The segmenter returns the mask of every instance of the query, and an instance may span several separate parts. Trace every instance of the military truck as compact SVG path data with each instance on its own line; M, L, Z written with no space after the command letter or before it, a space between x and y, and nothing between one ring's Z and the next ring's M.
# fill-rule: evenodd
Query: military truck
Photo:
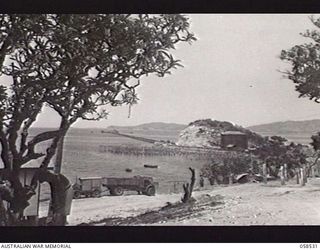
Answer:
M74 191L73 198L77 199L81 197L81 196L90 197L100 197L100 196L102 192L102 177L86 177L84 178L79 178L77 179L75 184L72 185Z
M136 191L140 194L142 193L142 194L150 196L154 196L156 192L156 187L159 183L154 182L152 177L139 176L135 176L131 178L119 178L111 177L103 178L103 183L102 185L107 188L110 192L111 195L119 196L123 194L125 190L129 190Z
M136 191L140 194L142 194L150 196L154 196L156 192L156 186L158 186L158 183L154 182L152 177L139 176L135 176L130 178L102 177L94 177L78 178L76 182L73 186L74 192L74 198L77 199L83 196L88 197L100 197L102 192L109 189L110 194L115 196L119 196L123 195L124 191L128 190L132 191Z

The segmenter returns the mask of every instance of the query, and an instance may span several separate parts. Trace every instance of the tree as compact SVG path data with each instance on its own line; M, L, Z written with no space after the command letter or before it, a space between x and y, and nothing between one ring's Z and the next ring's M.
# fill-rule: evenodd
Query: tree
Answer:
M189 169L191 173L191 179L190 183L187 183L183 184L184 194L181 200L183 203L187 203L194 200L192 197L192 194L196 179L195 175L195 171L194 169L190 167Z
M261 160L268 163L267 166L269 170L270 174L276 177L278 173L280 166L286 164L291 172L297 168L300 168L301 164L307 163L307 156L303 147L301 144L289 143L285 138L278 136L271 136L270 138L268 137L265 138L265 142L257 147L254 151L254 154Z
M250 155L243 153L229 151L231 152L226 152L219 157L213 158L208 161L208 163L203 166L201 170L201 176L207 178L212 185L215 179L219 183L221 181L226 183L229 182L229 177L232 175L236 175L248 172L252 169L252 158ZM219 176L222 177L223 180L219 180Z
M284 72L286 77L292 81L295 85L295 89L300 93L298 97L306 97L316 102L316 103L320 103L320 34L320 18L315 18L313 15L309 18L315 27L315 29L311 30L307 30L303 33L301 35L311 40L311 42L295 46L287 50L282 50L281 52L280 59L287 62L291 65L291 69ZM319 143L319 134L312 136L312 144L316 155L318 155ZM317 156L313 156L316 158L314 163L315 165L319 157ZM309 171L312 165L310 165L308 171Z
M315 135L313 135L311 136L312 142L310 143L315 151L318 151L320 148L320 132L319 132Z
M285 61L291 64L291 69L285 72L285 76L292 81L295 85L295 89L300 93L299 97L306 97L320 104L320 87L319 89L320 81L320 30L319 32L320 24L320 18L314 18L312 15L310 18L311 22L315 25L316 30L308 30L300 35L312 39L312 42L300 45L296 45L290 49L281 51L280 59Z
M312 135L311 138L312 142L309 144L312 146L313 150L313 154L311 156L310 154L309 160L312 162L309 162L309 164L307 168L307 175L310 175L310 172L312 169L317 163L320 157L320 133L319 131L316 135Z
M0 86L0 130L1 158L4 166L5 178L9 181L14 192L13 199L9 200L11 212L16 215L21 215L34 191L34 186L29 187L23 186L18 177L22 166L35 159L41 159L40 170L46 171L51 160L55 154L59 140L63 139L69 129L78 119L95 120L106 118L108 113L106 109L108 106L131 105L137 103L138 98L135 90L140 83L141 77L153 74L163 77L179 66L179 60L175 59L170 52L180 42L191 42L195 40L194 35L189 32L189 25L188 18L182 15L125 15L121 14L111 15L69 15L63 14L29 15L11 15L1 14L0 19L0 58L1 72L10 77L12 81ZM29 134L29 130L35 122L45 105L56 111L60 118L60 124L57 130L41 132L32 138ZM51 141L45 152L37 152L37 146L44 141Z

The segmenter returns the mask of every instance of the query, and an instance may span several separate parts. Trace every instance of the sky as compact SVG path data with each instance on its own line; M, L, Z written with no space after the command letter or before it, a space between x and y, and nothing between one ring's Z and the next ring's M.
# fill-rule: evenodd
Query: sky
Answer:
M96 122L90 121L79 121L73 126L78 128L99 127L106 127L112 125L126 126L152 122L163 122L187 124L195 120L208 118L233 122L242 126L247 126L289 120L307 120L320 118L320 105L305 98L298 98L298 94L294 89L294 84L283 76L279 71L290 67L290 65L280 61L279 56L282 49L288 49L295 45L310 42L307 38L301 37L300 32L314 28L307 15L281 14L274 15L266 14L225 14L190 14L190 29L196 36L198 40L191 44L179 44L176 50L171 51L176 58L181 60L184 67L174 70L171 75L164 77L149 76L141 80L141 84L137 90L140 100L138 104L132 107L131 117L128 118L128 106L112 108L108 119ZM40 116L35 125L39 127L55 127L58 123L57 116L51 111L45 109Z

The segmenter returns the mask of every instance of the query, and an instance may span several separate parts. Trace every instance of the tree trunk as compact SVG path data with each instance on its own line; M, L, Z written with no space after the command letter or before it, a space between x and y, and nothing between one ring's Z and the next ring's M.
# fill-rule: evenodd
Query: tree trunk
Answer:
M211 186L214 185L215 181L215 177L210 177L209 178L208 177L209 183Z
M64 136L62 136L59 140L57 144L57 148L55 161L54 166L54 173L59 174L61 173L62 164L63 154ZM66 215L58 214L54 214L53 211L50 211L53 207L51 204L52 204L52 200L50 203L49 209L49 214L52 214L53 219L57 225L65 225L67 220L66 219Z
M57 226L62 226L66 224L66 216L68 215L68 211L65 209L71 204L68 204L68 197L70 190L72 191L71 183L69 181L64 175L60 174L55 174L48 171L40 170L37 174L32 181L33 185L39 181L40 183L44 182L48 182L50 186L51 194L51 199L48 216L51 220L50 225Z
M54 168L54 172L58 174L61 173L62 162L63 154L64 136L62 136L59 140L57 144L57 148L55 161Z
M200 178L199 184L202 189L204 186L204 179L205 178L201 177Z
M183 203L186 203L190 201L191 199L194 186L195 182L195 171L194 169L190 167L189 169L191 172L191 183L189 184L190 183L183 184L184 194L184 195L181 200L182 200Z
M9 221L7 208L6 210L4 202L2 199L1 195L0 194L0 226L9 226Z
M298 171L295 167L296 181L296 183L299 184L300 182L300 173L298 168Z

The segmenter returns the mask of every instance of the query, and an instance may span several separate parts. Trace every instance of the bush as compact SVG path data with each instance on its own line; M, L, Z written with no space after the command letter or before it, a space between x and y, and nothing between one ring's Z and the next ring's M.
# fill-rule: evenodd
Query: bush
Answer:
M248 154L237 152L225 152L225 154L221 154L219 158L213 158L209 160L207 164L205 164L201 170L200 176L207 178L212 185L214 180L219 183L224 183L228 182L229 177L232 173L232 175L237 175L242 173L251 172L259 173L260 169L256 158Z

